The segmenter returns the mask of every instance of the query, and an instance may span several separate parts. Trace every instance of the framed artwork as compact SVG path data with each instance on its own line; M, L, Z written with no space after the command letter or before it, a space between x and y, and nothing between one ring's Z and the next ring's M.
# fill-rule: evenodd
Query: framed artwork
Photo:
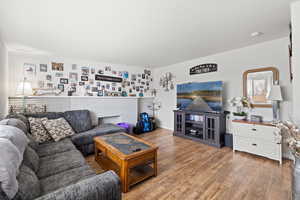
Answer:
M97 73L100 74L104 74L104 71L101 69L99 69Z
M79 82L79 86L81 86L85 85L85 82Z
M55 77L63 77L63 73L55 73Z
M72 72L70 72L69 75L70 82L77 82L78 80L78 73Z
M47 64L40 64L40 72L47 72Z
M72 64L72 70L77 70L77 64Z
M36 74L36 65L34 64L28 63L24 63L23 68L24 77L28 79L26 80L32 80Z
M64 63L60 63L52 62L52 70L55 71L64 71Z
M58 89L62 92L64 92L64 84L58 84Z
M66 78L60 78L60 84L68 84L68 79Z
M103 90L99 90L97 94L97 96L103 96L104 94L103 95Z
M88 81L88 76L81 76L81 81Z
M52 81L52 75L48 75L50 74L46 75L46 80L48 81Z
M85 66L81 67L82 76L83 75L88 75L89 73L89 67L86 67Z

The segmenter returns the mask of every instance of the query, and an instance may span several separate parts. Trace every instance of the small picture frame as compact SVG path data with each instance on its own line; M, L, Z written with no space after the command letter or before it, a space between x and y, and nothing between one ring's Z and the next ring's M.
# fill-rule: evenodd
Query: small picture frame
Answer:
M104 94L103 95L103 90L98 90L97 96L103 96Z
M81 76L81 81L88 81L89 77L88 79L88 76Z
M48 81L52 81L52 75L48 74L47 76L46 74L46 80Z
M79 82L79 86L81 86L85 85L85 82Z
M67 78L60 78L60 84L68 84L68 82L69 82Z
M64 92L64 84L58 84L58 89L62 92Z
M53 62L51 63L52 65L52 70L55 71L64 71L64 63L59 63Z
M47 72L47 64L40 64L40 72Z

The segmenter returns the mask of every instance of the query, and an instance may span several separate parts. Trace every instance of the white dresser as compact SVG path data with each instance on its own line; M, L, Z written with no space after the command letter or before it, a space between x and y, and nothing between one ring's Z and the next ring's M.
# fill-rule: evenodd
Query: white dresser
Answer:
M278 131L276 127L269 123L252 122L240 120L232 120L233 136L233 151L241 151L261 156L269 158L275 160L279 161L280 165L282 162L282 146L281 144L282 138Z

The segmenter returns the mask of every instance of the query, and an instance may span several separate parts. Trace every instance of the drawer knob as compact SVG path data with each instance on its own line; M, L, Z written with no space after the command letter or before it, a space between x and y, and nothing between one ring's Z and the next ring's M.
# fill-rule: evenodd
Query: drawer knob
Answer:
M256 146L258 145L254 143L251 145Z

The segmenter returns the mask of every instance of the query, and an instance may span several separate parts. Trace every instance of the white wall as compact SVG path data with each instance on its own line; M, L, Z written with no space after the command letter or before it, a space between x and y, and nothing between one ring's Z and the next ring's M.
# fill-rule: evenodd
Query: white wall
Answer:
M79 82L81 77L81 67L84 66L91 67L95 67L96 74L99 68L100 69L104 70L105 66L111 66L112 70L119 71L129 71L129 81L131 81L131 74L140 74L144 73L145 67L139 66L131 66L123 64L101 63L102 62L88 61L61 57L53 56L24 54L9 52L8 58L9 62L9 96L15 96L16 92L17 84L23 80L24 74L23 67L24 63L28 63L35 64L37 69L36 74L32 80L31 80L33 88L38 88L38 81L44 81L46 85L46 83L53 83L54 86L58 86L60 78L59 77L55 77L55 73L61 73L61 71L52 71L51 66L51 62L59 62L64 63L64 71L62 72L64 76L62 78L69 78L69 72L74 72L78 74ZM48 72L40 72L39 68L39 64L48 64ZM137 78L144 82L149 81L150 85L150 90L146 91L148 92L143 94L150 97L151 93L152 84L149 77L149 80ZM46 81L46 75L51 74L53 81ZM60 96L67 96L67 85L65 85L65 92ZM105 72L104 76L105 75L114 76L119 77L109 72ZM72 70L72 64L77 64L77 70ZM130 86L125 88L128 95ZM94 74L93 76L90 72L89 77L94 79ZM88 84L90 85L96 87L96 81L94 80L94 85ZM109 82L100 82L104 85L107 83L112 84ZM118 82L116 88L122 85ZM134 93L138 95L138 92L132 92ZM136 85L142 85L138 84L136 81ZM142 86L147 87L146 84ZM110 92L114 92L111 89Z
M284 101L281 105L281 111L282 119L288 119L292 114L291 101L292 103L292 87L289 78L289 69L288 46L289 40L288 37L262 43L244 48L234 50L188 61L160 68L154 69L154 88L158 89L157 98L162 102L162 107L157 116L160 122L160 126L164 128L173 129L173 114L172 110L176 108L176 89L166 93L159 85L159 79L163 73L172 72L175 77L175 83L181 83L195 81L199 82L214 81L223 81L225 90L224 95L225 110L233 110L228 105L227 100L234 97L243 95L242 82L242 76L243 72L249 69L274 66L280 71L280 85L282 85ZM189 76L189 71L190 67L201 64L210 62L218 64L218 72ZM272 120L272 108L255 108L252 113L264 116L264 120ZM232 131L228 122L228 132ZM299 101L300 99L300 92L299 94Z
M299 90L300 82L300 35L300 1L298 1L291 4L291 18L292 22L293 50L292 55L293 53L292 60L292 66L294 78L293 83L293 96L294 120L298 123L300 123L300 94Z
M7 65L8 67L7 60L7 50L0 37L0 119L6 115L7 113L7 105L8 101L7 96L8 98L7 81Z

